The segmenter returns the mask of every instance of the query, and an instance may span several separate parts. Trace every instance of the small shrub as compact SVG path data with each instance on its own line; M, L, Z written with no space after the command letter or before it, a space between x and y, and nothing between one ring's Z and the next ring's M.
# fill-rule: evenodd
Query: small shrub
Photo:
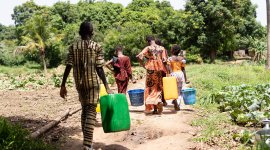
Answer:
M189 54L189 52L186 56L186 59L188 63L198 63L199 64L203 63L203 61L202 57L198 54Z
M3 150L49 150L54 149L47 145L41 141L29 139L29 133L27 130L23 129L18 125L13 125L5 119L0 117L0 149Z
M24 64L26 59L25 59L24 55L16 54L14 52L16 48L15 43L14 41L4 41L0 42L0 64L2 65L11 66Z

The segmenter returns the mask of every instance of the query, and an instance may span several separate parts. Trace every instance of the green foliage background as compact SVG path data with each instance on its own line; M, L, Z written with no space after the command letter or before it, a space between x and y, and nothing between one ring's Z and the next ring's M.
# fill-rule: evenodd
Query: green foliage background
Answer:
M184 10L174 10L169 1L149 0L133 0L126 8L119 4L103 1L99 2L83 0L74 5L69 2L58 2L50 7L37 5L34 1L29 1L19 6L15 7L12 17L15 22L15 26L6 26L0 25L0 50L3 52L0 58L0 64L5 65L16 65L23 64L28 61L35 61L41 63L38 51L41 47L45 48L45 56L47 66L54 67L64 62L68 47L74 40L78 38L78 29L81 22L85 20L89 20L94 24L95 32L94 40L102 44L106 53L106 58L109 59L115 46L119 45L123 45L125 49L125 54L131 56L132 60L135 61L135 55L146 46L145 39L146 35L154 35L162 40L163 45L169 50L173 44L180 44L183 49L187 50L188 54L188 61L193 62L201 62L210 58L213 62L216 57L225 58L232 58L232 51L240 49L249 49L258 53L257 59L264 59L263 54L265 50L265 40L266 30L261 24L256 21L256 6L252 4L250 0L187 0ZM15 56L13 52L17 49L17 46L26 46L31 41L36 43L36 47L31 47L31 51L24 52L22 56ZM26 37L31 40L25 40Z

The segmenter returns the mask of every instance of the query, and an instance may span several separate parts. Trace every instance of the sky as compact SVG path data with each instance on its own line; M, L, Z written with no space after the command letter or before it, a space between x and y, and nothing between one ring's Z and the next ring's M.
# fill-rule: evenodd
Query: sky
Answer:
M13 13L13 9L16 5L17 6L29 0L0 0L0 23L4 25L12 25L14 24L14 20L13 22L11 15ZM251 0L252 2L258 6L256 12L257 10L257 19L262 25L266 25L267 20L266 17L266 4L265 0ZM169 0L172 6L176 9L182 9L184 8L185 0ZM43 5L52 6L55 2L62 1L67 1L65 0L33 0L39 5ZM120 3L124 5L125 6L126 6L133 0L106 0L108 1L116 3ZM80 0L68 0L72 3L75 3L79 1Z

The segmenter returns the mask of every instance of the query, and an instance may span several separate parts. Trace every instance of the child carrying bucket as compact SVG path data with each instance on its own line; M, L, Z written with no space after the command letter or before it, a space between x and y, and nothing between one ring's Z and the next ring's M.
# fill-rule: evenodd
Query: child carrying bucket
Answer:
M185 77L183 72L182 69L185 68L185 64L186 62L182 56L178 56L181 50L179 45L174 45L171 50L171 52L172 56L168 58L168 64L170 72L170 75L176 77L177 81L178 92L178 96L179 96L177 100L173 100L174 107L177 112L178 110L179 112L180 108L178 104L179 103L180 105L180 101L182 98L182 94L181 92L183 83L185 82Z

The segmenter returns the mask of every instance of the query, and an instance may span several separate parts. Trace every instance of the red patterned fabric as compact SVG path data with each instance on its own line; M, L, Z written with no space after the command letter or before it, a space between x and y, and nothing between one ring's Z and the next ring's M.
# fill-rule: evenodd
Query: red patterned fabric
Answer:
M121 57L118 57L116 62L112 62L112 65L115 69L115 74L114 74L116 81L118 89L118 93L122 93L126 94L128 83L129 82L129 78L132 74L130 59L129 57L125 56Z

